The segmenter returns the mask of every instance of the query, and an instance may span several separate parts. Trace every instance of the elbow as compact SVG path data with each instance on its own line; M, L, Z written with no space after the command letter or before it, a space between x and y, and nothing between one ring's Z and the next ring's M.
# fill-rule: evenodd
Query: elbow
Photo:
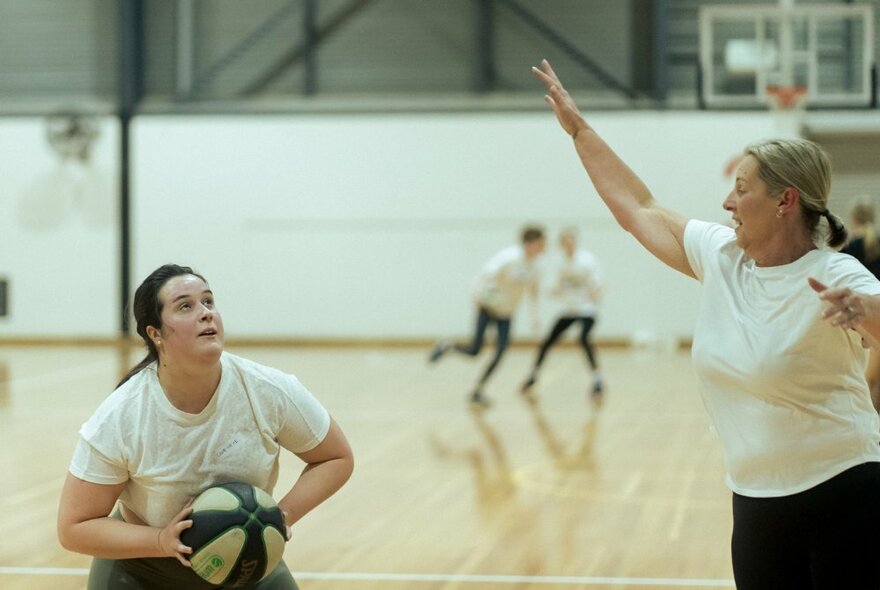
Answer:
M342 483L346 483L351 477L354 471L354 459L353 455L349 449L349 453L342 458L342 465L341 469Z
M635 216L630 214L623 213L619 213L614 215L616 221L621 228L627 232L631 234L635 234L637 225Z
M71 524L59 522L57 526L57 536L60 544L66 551L78 552L77 547Z

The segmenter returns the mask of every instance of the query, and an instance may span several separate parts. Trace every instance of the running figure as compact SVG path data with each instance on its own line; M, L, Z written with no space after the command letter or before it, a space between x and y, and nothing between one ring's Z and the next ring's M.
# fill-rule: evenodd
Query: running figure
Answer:
M537 326L540 276L537 260L545 248L544 230L535 226L528 226L521 232L521 245L507 247L490 258L477 278L474 296L477 312L474 336L468 344L457 344L445 340L437 343L430 354L429 361L434 364L451 349L474 358L482 349L486 330L490 324L495 324L497 335L495 354L480 377L470 397L472 403L487 408L490 402L483 392L484 386L498 365L509 345L510 332L512 317L524 294L528 293L532 302L532 319Z
M522 387L522 393L528 393L537 381L539 371L549 350L570 326L576 323L581 323L580 343L583 348L592 371L593 379L590 391L594 403L600 404L604 387L590 333L596 322L599 302L602 289L602 271L597 259L592 253L577 247L577 229L567 228L560 233L559 242L564 254L565 259L551 294L562 300L563 306L559 317L541 345L533 368Z

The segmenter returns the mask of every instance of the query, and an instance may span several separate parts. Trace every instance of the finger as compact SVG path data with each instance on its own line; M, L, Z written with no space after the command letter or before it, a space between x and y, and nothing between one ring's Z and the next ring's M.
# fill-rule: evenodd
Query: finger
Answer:
M821 293L827 289L827 286L812 277L808 277L808 283L812 289L818 293Z
M181 555L176 555L176 557L180 563L186 567L190 567L192 566L191 562Z
M547 85L549 87L554 81L542 71L536 67L533 66L531 69L534 75Z
M542 59L541 65L544 70L549 77L555 81L559 83L559 79L552 67L547 59Z
M175 519L179 522L185 520L187 516L188 516L192 513L193 509L191 505L187 505L176 515Z
M181 543L179 543L176 549L178 553L185 554L190 554L193 552L192 548Z
M178 534L183 531L192 527L194 522L191 520L185 520L177 523L176 528Z

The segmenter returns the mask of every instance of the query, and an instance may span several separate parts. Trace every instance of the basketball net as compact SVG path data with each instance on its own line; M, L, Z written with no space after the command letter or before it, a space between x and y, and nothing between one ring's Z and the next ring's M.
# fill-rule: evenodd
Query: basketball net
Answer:
M803 127L809 90L806 86L796 85L789 86L783 85L766 85L766 97L775 121L775 129L778 136L784 138L802 137Z

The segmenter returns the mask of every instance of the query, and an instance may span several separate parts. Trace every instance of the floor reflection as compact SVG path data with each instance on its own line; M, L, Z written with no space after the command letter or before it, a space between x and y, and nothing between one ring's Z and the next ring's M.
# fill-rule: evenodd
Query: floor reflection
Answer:
M0 408L6 408L10 403L10 388L9 384L10 380L8 365L5 361L0 360Z
M522 396L532 416L534 425L547 453L553 460L555 466L561 471L594 471L597 466L593 450L596 436L600 404L594 403L594 411L590 413L581 428L577 443L573 446L560 438L557 431L548 421L539 397L535 394Z
M433 450L438 457L460 461L469 466L473 475L478 503L483 507L497 507L514 494L516 487L509 458L501 439L497 432L487 420L487 412L479 407L471 407L470 416L475 427L475 431L479 436L475 443L465 446L456 446L443 441L436 433L432 434L430 441Z

